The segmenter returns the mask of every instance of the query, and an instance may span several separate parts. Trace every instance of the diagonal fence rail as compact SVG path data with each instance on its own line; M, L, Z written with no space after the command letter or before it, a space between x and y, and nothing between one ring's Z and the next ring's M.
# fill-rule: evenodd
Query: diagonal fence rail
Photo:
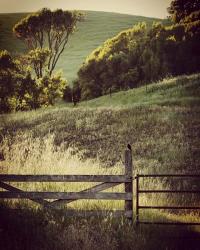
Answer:
M66 209L66 215L71 216L85 216L100 215L105 216L110 214L114 217L124 216L133 222L133 191L135 191L135 220L137 225L142 224L176 225L200 225L200 223L192 222L183 223L181 222L158 222L144 221L140 219L140 212L143 208L144 210L157 209L168 209L181 210L185 209L196 210L200 210L200 206L175 206L168 204L167 206L149 205L142 205L140 202L140 196L144 194L157 194L161 193L172 194L200 194L200 190L191 190L181 189L177 190L165 189L143 189L140 185L140 180L148 178L154 179L157 178L177 178L181 179L190 178L188 179L196 178L200 179L200 175L182 174L159 174L137 175L133 177L132 151L128 148L125 152L125 171L124 175L10 175L0 174L0 188L5 190L0 192L0 199L28 199L45 207L54 209L58 209L62 206L81 199L120 200L124 200L124 210L90 210L78 211L70 209ZM89 188L82 190L79 192L49 192L25 191L11 185L10 183L20 183L22 182L62 182L64 186L68 182L95 182L100 183ZM124 192L121 193L117 192L102 192L108 189L124 183ZM133 190L133 181L136 181L135 190Z
M110 211L102 210L98 211L94 210L90 211L80 211L66 210L66 214L70 216L73 215L79 215L90 216L96 214L104 215L112 213L112 216L124 216L131 220L133 219L133 188L132 181L133 183L132 172L132 153L130 149L125 151L125 171L124 175L10 175L0 174L0 188L1 188L7 191L0 191L0 199L28 199L49 208L58 209L61 205L66 204L82 199L121 200L125 200L124 210L114 210ZM24 191L11 185L10 183L18 183L21 182L61 182L65 184L69 182L99 182L101 183L86 189L79 192L50 192ZM101 192L103 191L120 184L124 184L125 192Z

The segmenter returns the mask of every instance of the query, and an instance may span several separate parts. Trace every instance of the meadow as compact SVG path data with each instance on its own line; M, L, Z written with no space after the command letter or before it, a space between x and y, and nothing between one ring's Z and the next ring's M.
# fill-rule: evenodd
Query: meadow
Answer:
M199 106L200 102L199 74L171 78L139 88L121 92L80 103L75 107L70 104L61 103L54 107L44 108L34 111L0 115L0 157L0 173L31 174L121 174L124 170L124 153L127 143L132 144L133 156L133 174L180 173L199 173L200 150L200 110ZM83 218L69 218L64 216L64 212L68 207L74 209L122 209L124 205L122 201L111 202L107 201L77 201L72 203L59 212L54 212L47 209L42 209L31 202L23 201L8 201L1 204L1 208L7 207L20 208L18 216L2 209L2 221L0 241L4 249L33 249L94 249L94 247L98 249L198 249L199 243L199 227L189 227L179 228L167 226L141 226L137 228L123 218L114 219L111 214L104 218L99 217ZM199 213L192 211L152 211L141 213L141 217L150 221L170 221L185 222L190 221L199 222ZM183 195L179 197L160 194L156 196L144 195L141 199L141 203L145 204L164 205L168 204L181 205L199 205L199 196L189 196ZM47 190L78 191L90 186L83 183L66 185L54 184L26 184L16 184L24 190ZM148 181L142 184L149 187L164 188L198 188L199 182L170 182L165 179L161 181ZM112 189L116 191L123 191L122 185ZM13 238L12 243L9 238Z
M146 22L149 27L154 21L158 21L166 23L167 20L137 16L123 14L102 12L88 11L84 11L85 15L85 21L78 24L77 30L71 37L64 52L58 62L57 66L57 70L62 69L63 75L68 81L71 85L72 80L76 79L76 74L81 65L85 60L88 55L105 41L109 38L111 38L116 35L122 30L127 29L132 27L139 22ZM22 41L16 39L13 34L12 31L13 26L21 19L28 15L28 13L15 13L10 14L0 14L0 50L6 49L14 54L17 54L26 52L26 49Z

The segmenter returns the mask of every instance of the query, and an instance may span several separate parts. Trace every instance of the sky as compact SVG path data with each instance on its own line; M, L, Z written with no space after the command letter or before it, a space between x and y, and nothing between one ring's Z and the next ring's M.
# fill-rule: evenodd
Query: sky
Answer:
M115 12L136 15L151 17L166 18L167 14L166 8L170 5L171 0L0 0L0 13L26 12L33 12L38 10L44 7L47 7L53 10L59 8L71 10L77 9L78 10L91 10L98 11Z

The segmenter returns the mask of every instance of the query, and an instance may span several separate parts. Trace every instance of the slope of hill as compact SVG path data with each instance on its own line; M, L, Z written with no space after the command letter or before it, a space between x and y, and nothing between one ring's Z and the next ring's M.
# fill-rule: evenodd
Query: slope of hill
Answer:
M134 145L136 157L146 159L146 168L150 159L162 164L160 172L164 171L163 166L168 165L171 157L176 161L172 163L173 167L171 171L176 169L175 165L181 166L181 171L186 171L189 165L195 168L199 158L195 152L195 158L191 156L190 151L198 149L197 143L198 135L200 129L198 124L199 120L200 90L200 75L196 74L189 76L183 76L148 85L147 92L145 87L116 93L111 96L105 96L85 102L80 103L74 108L70 105L64 103L51 108L43 108L35 111L25 112L20 112L13 114L1 115L0 132L2 139L4 134L13 135L31 133L35 137L42 138L49 134L55 135L55 139L54 143L57 145L64 143L66 147L74 147L84 151L84 157L94 158L98 157L104 164L112 165L120 160L118 153L123 151L124 147L128 141ZM184 131L194 136L184 138ZM184 143L191 138L190 143L185 147ZM191 142L190 148L186 154L185 150ZM168 145L172 150L167 150ZM187 161L192 162L187 165ZM152 172L152 169L147 170ZM185 165L187 168L183 169Z
M179 77L148 85L147 92L145 87L121 92L109 96L105 96L86 102L81 103L74 108L64 104L50 108L44 108L34 111L0 115L0 172L8 174L120 174L124 171L123 162L124 150L128 142L132 145L133 161L134 165L133 174L138 173L142 174L149 173L153 174L186 173L195 174L199 173L200 151L200 74ZM31 213L23 212L22 216L13 216L12 221L10 216L4 216L0 238L5 245L4 249L17 248L30 248L30 242L38 246L40 242L45 243L40 249L69 249L69 241L74 248L80 240L81 246L76 248L92 249L101 243L101 249L118 249L123 248L132 249L133 244L138 249L169 249L196 249L199 244L199 234L192 232L195 228L189 227L183 231L176 227L164 228L150 226L136 233L135 225L131 226L121 219L113 220L112 216L105 220L101 220L98 216L87 219L74 218L70 220L57 212L53 218L51 213L39 209L35 210L33 204L17 201L10 206L22 207L32 207ZM178 212L150 211L140 212L140 218L149 221L192 222L199 222L199 212L182 210ZM145 196L141 197L140 204L153 204L159 206L172 204L176 206L193 204L199 206L199 196L184 194L180 197L161 194L149 197ZM199 182L194 180L190 183L176 179L170 182L165 179L153 180L148 179L141 183L146 187L158 189L189 189L199 189ZM120 201L95 201L89 202L80 200L70 206L75 209L123 209L124 204ZM90 184L71 183L70 186L61 184L38 183L28 187L33 189L48 190L76 191L88 188ZM89 246L85 242L85 238L90 239L95 238ZM18 183L20 189L26 190L27 186L22 183ZM192 239L187 242L182 240L191 235ZM44 227L48 219L51 223L52 217L54 222ZM119 185L117 190L123 193L123 187ZM15 241L10 242L10 235L14 236ZM42 241L45 237L50 240ZM73 228L73 239L71 232Z
M190 105L193 106L200 105L200 74L194 74L192 75L179 76L174 78L165 79L162 81L157 83L153 83L146 86L125 91L121 91L110 95L107 95L87 101L81 102L78 106L89 107L125 107L132 107L156 105L167 106L186 106Z
M145 17L114 13L101 12L89 11L85 11L86 15L85 21L78 25L78 29L70 39L69 43L66 49L60 59L57 66L58 69L62 69L65 77L70 81L74 79L78 70L80 66L84 61L87 56L97 47L103 43L107 39L112 37L122 30L132 27L136 23L145 21L149 25L154 21L162 21L166 22L166 20ZM17 13L15 14L0 14L0 49L6 49L10 51L15 53L24 52L25 50L23 43L15 38L12 33L12 28L16 22L27 15L27 13Z

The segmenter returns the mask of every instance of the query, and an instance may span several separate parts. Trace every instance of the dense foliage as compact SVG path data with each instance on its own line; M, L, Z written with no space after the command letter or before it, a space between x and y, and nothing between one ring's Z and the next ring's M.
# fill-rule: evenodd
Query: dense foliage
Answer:
M187 20L189 15L196 13L200 14L199 13L200 0L173 0L171 3L169 8L168 9L169 14L170 14L173 21L177 23L181 22L185 22L186 18Z
M55 67L60 56L64 50L70 35L75 31L76 23L82 19L82 14L78 12L73 12L60 10L53 11L45 8L24 18L14 26L13 30L16 36L26 44L29 50L27 54L19 56L15 58L11 56L9 52L5 51L0 51L0 113L10 112L12 111L34 109L43 106L53 105L58 97L62 97L64 88L66 87L66 80L62 79L60 74L55 74L54 71Z
M98 48L90 54L78 72L78 79L73 87L81 90L81 100L89 99L120 90L132 88L148 83L159 80L168 75L174 75L194 73L200 71L200 49L199 45L200 35L200 20L199 16L200 11L195 11L200 5L198 5L194 12L188 12L188 17L184 16L184 22L174 24L170 26L164 26L159 23L154 23L150 29L147 29L145 23L140 23L131 29L122 32L113 38L106 41L102 46ZM172 6L171 11L172 14Z
M1 113L4 112L9 112L13 110L20 109L23 105L23 109L25 107L28 102L31 107L33 101L29 99L29 95L31 91L32 93L32 88L34 88L35 82L31 78L30 74L24 72L20 68L19 62L15 61L7 51L1 51L0 54L0 109Z
M47 75L42 78L38 79L32 78L31 73L27 67L23 65L23 58L14 59L7 51L0 51L0 113L2 113L20 110L25 110L34 109L42 106L53 105L57 97L61 96L64 88L66 84L66 81L62 79L60 75L55 75L51 77Z
M27 46L32 51L33 57L37 56L39 53L39 56L43 56L42 59L44 60L32 60L33 68L37 77L38 78L42 77L47 70L51 77L60 56L63 52L65 48L68 41L70 35L74 32L76 28L77 22L82 20L82 14L79 12L73 11L63 11L62 9L58 9L54 11L50 11L52 10L45 8L35 13L31 14L24 18L14 26L13 31L17 38L21 39ZM48 54L45 50L46 47L48 50Z

